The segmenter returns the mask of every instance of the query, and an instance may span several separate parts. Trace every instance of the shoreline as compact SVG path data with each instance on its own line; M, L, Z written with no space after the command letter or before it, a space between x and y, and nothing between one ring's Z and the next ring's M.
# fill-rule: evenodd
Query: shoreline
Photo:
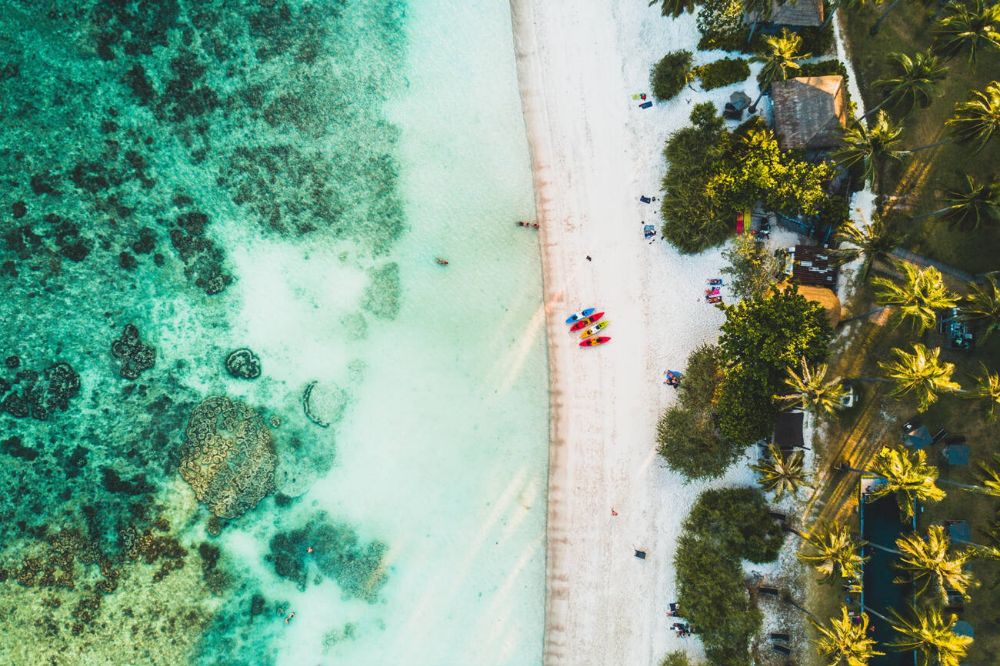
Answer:
M695 47L694 17L672 22L646 6L618 7L609 0L598 0L586 7L559 0L510 0L518 83L529 145L541 246L549 376L550 431L546 536L546 583L543 661L547 666L608 665L656 663L670 649L702 655L699 642L675 637L664 609L675 597L672 558L687 508L708 484L688 483L658 463L654 433L660 412L676 398L661 382L664 369L683 369L688 355L697 345L716 339L722 314L702 301L705 278L715 275L723 264L719 249L684 257L663 242L643 240L642 223L660 224L658 208L638 203L640 193L659 197L659 181L665 167L661 151L668 133L687 124L691 106L683 97L639 111L630 94L648 88L649 65L669 50ZM595 349L579 349L562 324L568 314L591 305L605 311L611 343ZM732 88L688 95L720 105ZM748 473L739 467L711 485L744 481ZM647 551L647 559L635 558L633 548Z

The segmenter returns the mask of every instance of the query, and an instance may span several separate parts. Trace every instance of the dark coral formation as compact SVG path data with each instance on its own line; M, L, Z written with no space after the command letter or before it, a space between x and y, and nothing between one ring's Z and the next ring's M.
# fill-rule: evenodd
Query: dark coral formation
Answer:
M40 373L33 370L23 370L16 373L12 379L0 378L0 410L18 418L31 418L44 421L54 412L68 409L69 401L80 392L80 377L67 362L57 362Z
M211 397L199 404L191 413L181 454L180 472L197 496L218 517L235 518L256 506L259 501L274 490L275 452L270 431L259 414L241 402L222 397Z
M224 253L206 234L209 217L203 213L195 211L183 214L177 217L169 235L173 246L185 265L184 272L200 288L210 295L221 293L232 281L232 277L223 269Z
M132 324L127 324L124 328L122 335L113 342L111 348L112 355L120 362L119 373L121 377L133 380L138 379L142 372L153 367L155 363L156 353L154 348L142 342L137 327Z
M313 567L322 575L332 578L347 596L374 602L388 575L383 559L388 547L379 541L362 543L353 528L346 524L331 520L327 514L320 513L302 527L278 533L271 539L268 559L279 576L294 581L300 589L304 589Z
M240 348L230 353L226 358L225 365L228 372L233 378L250 379L254 379L260 376L261 372L261 366L259 357L251 350L247 348Z

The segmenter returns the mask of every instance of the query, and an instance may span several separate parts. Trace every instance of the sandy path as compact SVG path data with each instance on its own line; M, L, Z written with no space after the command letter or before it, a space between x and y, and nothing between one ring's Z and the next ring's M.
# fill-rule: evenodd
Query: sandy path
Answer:
M674 597L672 559L680 524L702 485L684 485L679 477L663 468L655 452L654 435L657 416L674 395L660 380L666 367L682 369L688 353L698 344L715 337L722 314L701 302L705 278L716 274L722 263L718 251L682 258L663 241L648 245L642 238L642 220L659 224L656 209L638 203L638 194L656 195L664 167L660 153L667 133L687 123L691 102L725 99L734 88L696 94L692 92L647 111L639 110L630 93L646 90L649 65L670 49L693 48L697 38L692 16L669 22L642 1L619 4L613 0L511 0L519 80L532 157L542 246L551 392L551 436L548 506L545 665L655 664L669 648L700 652L696 641L675 639L664 611ZM569 313L592 305L606 311L612 343L597 349L579 349L562 322ZM649 551L646 561L633 557L633 546ZM745 470L735 470L729 481L746 478Z

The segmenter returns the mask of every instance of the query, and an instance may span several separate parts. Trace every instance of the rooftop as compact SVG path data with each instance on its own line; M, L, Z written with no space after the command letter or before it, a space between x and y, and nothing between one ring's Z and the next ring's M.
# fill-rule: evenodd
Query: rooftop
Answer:
M789 0L785 2L778 2L778 0L772 0L772 12L770 18L760 22L781 26L817 27L823 24L824 18L824 7L823 0ZM755 13L747 13L743 18L746 23L758 22Z
M786 150L796 149L809 150L833 148L839 144L847 118L846 100L843 77L838 74L814 77L800 77L772 83L770 95L773 104L774 126L780 148Z

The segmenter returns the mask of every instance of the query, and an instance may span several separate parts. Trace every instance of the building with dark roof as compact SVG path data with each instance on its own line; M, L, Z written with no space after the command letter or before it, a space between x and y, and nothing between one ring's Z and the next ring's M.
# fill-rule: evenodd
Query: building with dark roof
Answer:
M793 27L817 27L822 25L824 21L824 5L823 0L788 0L784 2L772 0L772 9L771 16L764 20L760 20L755 13L745 13L744 20L747 24L758 23L763 23L778 27L784 26Z
M833 148L839 145L847 119L847 108L844 78L840 74L814 77L800 77L772 83L770 94L773 107L774 127L779 145L783 150L823 150Z

